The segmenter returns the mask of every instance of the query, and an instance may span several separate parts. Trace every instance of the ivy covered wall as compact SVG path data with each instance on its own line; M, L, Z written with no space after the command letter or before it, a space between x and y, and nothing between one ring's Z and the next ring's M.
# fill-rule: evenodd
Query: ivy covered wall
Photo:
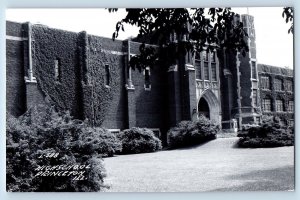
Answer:
M32 27L32 50L33 70L33 74L36 78L40 89L41 89L45 96L48 96L51 103L56 106L60 110L69 110L76 117L80 117L80 109L77 89L80 82L77 78L77 74L79 70L78 65L77 34L75 33L55 29L51 29L44 26L37 25ZM55 74L55 60L58 60L59 66L60 79L56 81Z
M34 75L37 79L38 86L42 91L45 96L58 110L70 110L73 116L80 119L87 119L92 125L101 126L106 119L106 125L110 126L109 118L114 118L109 111L111 106L115 104L116 101L120 101L121 92L122 62L122 56L112 54L111 50L107 51L104 49L103 44L107 44L107 41L95 36L87 35L86 32L76 33L50 28L36 24L32 29L32 41L33 69ZM114 46L118 43L121 48L122 44L119 40ZM122 118L118 121L124 121ZM119 127L124 125L118 124Z
M123 114L117 115L115 106L122 102L121 98L122 96L122 90L121 86L124 86L124 81L120 80L123 78L122 73L122 56L113 54L111 51L107 52L103 43L103 39L95 36L88 36L87 39L88 46L86 80L82 82L83 86L83 101L85 113L84 114L90 121L94 125L99 126L103 124L103 126L114 127L123 127L123 124L112 124L114 120L122 123L124 121L122 118ZM105 125L102 123L106 121ZM112 40L111 43L115 43Z

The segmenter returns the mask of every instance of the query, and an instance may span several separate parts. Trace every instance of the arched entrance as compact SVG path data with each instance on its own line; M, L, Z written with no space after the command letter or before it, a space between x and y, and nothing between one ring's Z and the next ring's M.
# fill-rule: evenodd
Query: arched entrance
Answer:
M202 97L199 102L198 107L198 112L199 116L202 115L209 119L210 119L209 108L207 101Z
M217 98L213 92L209 89L206 89L201 95L198 104L198 112L199 116L201 114L205 116L211 120L215 121L215 122L219 123L221 122L220 113L220 104Z

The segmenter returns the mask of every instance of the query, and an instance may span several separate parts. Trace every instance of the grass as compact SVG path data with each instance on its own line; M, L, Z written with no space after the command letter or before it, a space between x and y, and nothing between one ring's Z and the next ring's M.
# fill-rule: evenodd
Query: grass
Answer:
M111 186L108 192L188 192L211 191L248 191L259 190L263 191L294 190L294 147L288 147L252 149L247 149L234 148L238 138L219 138L202 145L188 148L143 154L118 156L104 159L105 167L109 176L104 181Z

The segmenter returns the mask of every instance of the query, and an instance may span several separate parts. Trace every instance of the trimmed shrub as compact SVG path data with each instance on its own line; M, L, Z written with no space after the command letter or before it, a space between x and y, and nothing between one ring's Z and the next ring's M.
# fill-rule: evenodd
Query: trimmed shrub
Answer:
M106 175L101 155L104 154L110 155L115 151L120 149L120 145L114 143L116 138L109 137L106 130L97 128L88 128L85 122L73 119L68 112L59 114L51 107L38 106L28 110L23 116L17 118L7 115L7 191L36 191L40 192L45 191L62 191L66 192L83 191L100 191L108 187L104 183L103 179ZM84 169L84 179L80 180L74 180L74 176L36 176L38 171L36 169L40 166L57 166L60 165L81 165L90 166ZM56 156L48 156L60 153Z
M83 153L86 154L90 154L94 152L96 152L104 157L113 156L116 152L120 152L122 149L122 144L120 140L113 134L108 131L107 129L99 128L95 128L87 127L85 130L85 134L81 134L75 146L78 150L78 151Z
M254 127L255 128L260 126L257 124L243 124L242 127L241 132L240 130L237 134L238 137L242 137L247 135L248 133L248 131L249 129Z
M149 129L145 128L141 128L133 127L133 128L122 131L118 136L122 143L122 154L128 154L145 153L157 151L162 149L162 147L161 140L155 136L153 132Z
M249 129L243 132L245 133L237 135L240 137L238 144L241 147L249 147L254 148L267 147L271 147L290 146L294 145L294 128L292 127L288 127L281 125L275 116L272 120L269 119L265 121L259 126L255 126L248 128Z
M172 148L184 147L199 144L216 138L216 134L220 131L220 126L204 117L205 116L201 116L197 121L183 121L179 123L176 127L171 128L168 132L168 145Z

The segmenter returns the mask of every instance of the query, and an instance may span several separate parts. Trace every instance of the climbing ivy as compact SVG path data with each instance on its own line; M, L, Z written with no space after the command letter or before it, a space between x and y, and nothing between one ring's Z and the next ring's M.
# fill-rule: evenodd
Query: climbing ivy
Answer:
M90 123L95 126L100 126L104 120L114 96L118 90L120 83L119 63L120 56L110 54L103 50L100 37L92 36L87 36L85 32L79 34L50 28L43 26L33 26L32 39L33 64L34 76L37 78L38 86L51 103L59 110L70 110L72 115L78 118L83 119L87 118ZM58 60L59 66L60 79L55 78L55 60ZM106 73L105 69L105 65L109 65L109 85L105 84ZM85 36L86 41L81 38Z
M113 100L114 94L118 93L120 83L119 62L120 57L116 55L109 54L104 51L101 44L101 39L94 36L88 36L88 42L89 50L87 58L88 59L87 74L86 73L87 80L83 84L83 85L85 116L88 116L89 120L92 125L98 126L102 124ZM108 65L109 69L109 85L106 85L106 76L105 65Z

